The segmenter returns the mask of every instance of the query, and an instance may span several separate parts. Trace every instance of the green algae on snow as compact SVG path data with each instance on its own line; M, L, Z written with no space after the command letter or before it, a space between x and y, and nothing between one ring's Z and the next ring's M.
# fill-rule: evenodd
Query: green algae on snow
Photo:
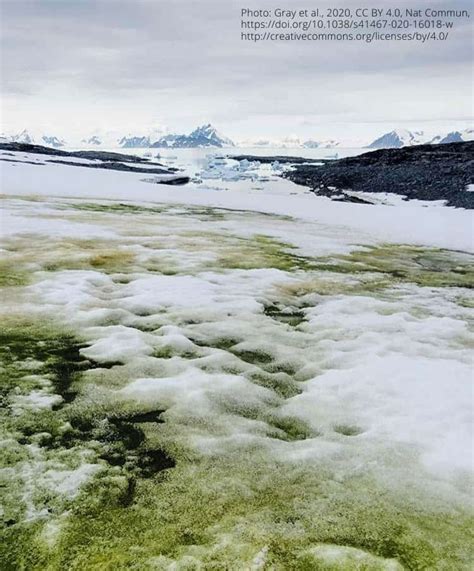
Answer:
M4 270L0 281L0 285L26 285L32 272L41 270L51 272L67 270L96 270L108 273L126 272L131 270L135 261L135 255L133 251L111 241L84 239L52 239L37 238L33 241L27 238L7 241L5 245L8 257L0 263L0 269Z
M85 345L77 340L71 332L39 321L33 321L21 316L3 316L0 334L0 359L3 366L0 370L1 382L1 389L4 394L32 383L27 376L33 373L45 376L51 380L55 390L63 399L68 400L72 399L75 393L72 387L76 373L82 371L88 362L80 354L80 349Z
M131 215L142 214L161 214L166 211L167 207L165 206L140 206L135 204L127 203L108 202L100 203L76 202L58 206L60 208L72 208L76 210L90 212Z
M21 316L3 316L3 327L0 333L0 392L3 406L0 415L0 429L2 436L2 481L1 492L3 509L2 514L3 523L8 529L12 526L29 527L24 521L26 512L34 509L55 511L64 509L65 504L56 494L31 483L36 465L49 463L53 468L55 455L42 454L38 451L44 447L49 447L62 438L65 419L58 410L63 404L74 400L76 393L75 382L85 363L79 352L82 345L71 333L51 325L33 321ZM72 469L80 464L80 456L66 451L58 457L58 462L65 467ZM49 399L51 404L43 407L44 401Z
M291 281L281 281L260 299L261 312L251 316L249 340L237 328L221 331L193 313L138 310L128 317L127 326L155 334L158 340L153 352L137 365L114 362L99 364L81 355L86 343L77 334L54 324L20 318L4 321L1 380L4 409L0 416L6 447L2 467L6 494L4 504L0 568L34 570L181 569L238 571L242 569L295 570L422 570L456 571L470 568L471 516L469 510L433 498L432 487L423 492L423 467L413 460L413 471L420 470L417 484L410 478L406 491L396 478L407 451L376 450L371 457L345 464L347 457L357 455L367 433L350 419L338 418L323 435L299 417L284 412L285 401L305 392L305 374L291 358L291 347L309 350L315 362L320 354L304 341L306 308L325 301L316 296L363 295L379 297L386 289L405 282L436 287L472 287L471 259L464 254L404 246L373 246L347 254L312 258L298 255L292 245L262 234L246 238L225 232L196 233L196 240L179 226L173 235L152 240L144 233L149 251L175 246L174 258L183 253L211 253L199 266L173 265L173 258L152 258L142 263L133 248L139 239L128 235L125 246L102 241L56 240L48 257L39 259L37 268L54 272L72 268L117 274L114 284L130 281L122 272L195 274L203 270L224 271L275 268L291 274ZM226 434L212 408L184 418L154 402L130 402L116 396L116 392L138 377L166 377L170 361L212 373L237 375L269 391L260 403L213 397L227 423L255 422L255 432L216 451L200 452L194 443ZM24 483L33 454L40 454L40 463L33 464L35 483L39 482L43 463L51 470L75 470L84 462L98 467L73 497L63 498L48 488L34 489L31 499L41 516L26 518ZM51 409L14 411L17 398L45 388L62 398ZM82 206L85 213L127 215L170 214L166 209L117 204ZM196 349L180 350L160 339L160 327L172 324L182 328ZM304 447L312 442L342 445L334 459L305 460ZM177 221L180 215L218 224L228 214L205 208L172 213ZM253 341L260 325L270 339L260 345ZM22 242L25 266L35 257ZM379 461L384 476L380 479L370 471ZM469 307L468 296L458 295L458 306ZM11 286L25 283L11 278ZM303 451L296 461L290 454Z
M0 260L0 287L19 286L27 285L29 281L29 275L26 268L18 267L18 264L10 260Z
M217 259L216 266L228 269L252 269L273 268L285 271L308 270L312 268L312 264L311 259L296 254L290 251L296 249L291 245L277 240L269 236L261 235L256 235L252 238L246 239L242 238L235 246L234 251L225 252Z
M403 568L415 570L440 570L469 569L470 520L464 513L440 514L414 502L404 504L397 495L380 489L376 482L358 477L346 478L342 487L325 468L312 469L266 461L257 455L243 456L238 458L190 462L180 461L176 467L156 480L136 479L133 503L124 507L121 502L121 483L109 476L98 478L87 486L66 521L56 542L47 550L43 544L48 569L241 569L250 568L261 553L265 554L261 568L278 570L321 569L353 569L351 557L333 565L317 563L314 556L323 554L314 548L321 545L340 546L343 554L354 555L355 550L364 551L368 560L380 564L360 569L383 569L384 560L397 560ZM37 534L27 542L9 546L20 568L41 568ZM179 562L176 567L170 567L174 560Z
M158 424L160 411L137 412L129 408L83 406L82 400L77 398L82 374L96 365L82 357L79 350L85 345L69 332L53 324L29 320L22 316L7 316L3 321L4 326L0 334L0 373L2 404L0 426L2 454L0 464L1 534L0 569L54 568L47 530L50 524L59 524L75 504L74 494L69 493L69 484L61 492L61 485L54 486L56 474L67 478L87 463L87 467L97 466L98 479L109 483L108 500L113 492L121 507L129 504L133 498L136 477L145 478L154 477L160 472L174 466L174 462L163 450L151 446L140 425L151 422ZM33 393L37 402L39 397L58 397L52 407L21 405ZM92 500L101 504L101 497Z
M372 272L382 274L394 283L401 282L410 282L421 286L434 287L455 287L474 288L474 270L473 257L469 254L433 248L426 248L402 245L381 245L354 250L349 254L317 259L314 268L338 273L353 274Z
M153 446L152 431L162 424L161 411L113 404L97 406L81 402L81 395L71 391L86 365L80 355L82 344L70 334L52 327L19 319L8 322L2 340L5 375L21 383L23 373L33 368L49 376L59 392L71 402L59 410L37 412L7 420L5 426L19 443L11 448L5 467L27 461L24 445L32 441L73 468L72 454L89 445L103 469L85 485L77 498L62 502L50 495L36 500L49 507L49 516L28 522L7 500L0 558L1 569L166 569L175 562L182 569L249 569L261 554L264 568L279 570L320 569L353 569L354 562L362 557L363 569L392 569L396 560L403 568L417 570L467 569L470 517L458 509L447 515L415 495L408 502L367 476L346 476L342 484L327 464L303 465L277 462L257 447L206 459L175 448L176 465L159 446ZM319 436L299 419L257 411L234 410L233 413L263 419L269 427L268 437L293 442ZM357 434L360 430L340 425L334 430L349 437ZM331 563L327 546L339 546L342 556ZM222 344L232 349L234 339ZM263 360L252 355L250 361Z

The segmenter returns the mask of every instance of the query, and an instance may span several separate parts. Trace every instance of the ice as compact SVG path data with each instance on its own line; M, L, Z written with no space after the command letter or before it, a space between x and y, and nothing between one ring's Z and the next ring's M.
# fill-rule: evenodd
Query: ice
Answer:
M270 181L269 177L264 175L268 172L273 172L275 170L272 165L271 171L265 166L262 166L260 162L256 161L251 161L244 159L239 161L214 155L208 155L206 163L203 168L199 173L200 178L204 180L240 181L249 181L253 182L262 181Z

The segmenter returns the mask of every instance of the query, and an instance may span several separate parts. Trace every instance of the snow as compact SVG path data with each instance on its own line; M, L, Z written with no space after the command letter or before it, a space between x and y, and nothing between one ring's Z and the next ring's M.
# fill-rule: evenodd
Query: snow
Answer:
M404 207L422 206L426 208L441 207L446 207L446 200L426 201L415 199L407 200L407 197L399 194L380 192L376 193L372 192L357 191L343 190L341 196L345 195L360 198L371 204L379 204Z
M90 462L91 455L89 451L75 449L63 455L60 461L49 458L43 447L33 444L27 445L29 459L19 463L13 468L6 468L0 469L0 476L14 479L22 484L22 495L21 500L25 505L25 522L51 517L50 510L43 504L37 505L38 497L38 491L45 492L52 497L60 497L64 500L72 500L78 495L82 486L104 468L99 464ZM61 462L71 453L75 458L69 461L76 466L68 468Z
M212 193L192 187L172 188L155 185L151 188L140 180L144 175L87 169L76 169L73 174L69 167L61 165L46 165L41 168L29 164L2 163L1 168L2 186L8 189L9 194L71 197L87 199L108 199L195 205L206 206L292 216L296 218L339 227L341 232L359 231L381 241L432 246L467 251L473 251L472 212L448 209L375 205L371 206L332 202L323 198L299 194L289 200L287 195L265 195L248 192L232 192Z
M55 405L61 404L62 398L58 395L46 393L48 392L37 390L39 391L34 391L27 395L19 395L13 398L12 408L15 412L25 408L38 410L43 408L50 409Z
M474 128L468 128L461 131L454 131L440 135L435 136L430 142L433 144L441 144L464 141L465 142L474 140Z
M378 149L383 148L400 147L417 145L427 143L429 142L429 140L423 131L410 131L406 129L396 129L379 137L372 142L368 147Z
M135 380L120 392L123 396L149 403L158 403L168 409L168 414L191 414L203 417L219 412L218 402L224 399L235 399L242 407L262 404L262 400L271 399L271 393L267 389L260 387L241 377L233 375L211 375L204 373L200 370L191 367L183 373L168 377L156 379L151 378ZM242 427L233 422L228 428L235 433L241 434L246 423L253 424L254 421L242 420Z
M300 192L286 180L276 189L271 177L281 166L241 163L213 156L202 162L202 172L217 171L216 181L237 175L236 188L211 192L196 184L181 188L143 184L140 174L93 170L54 164L2 163L4 256L15 267L30 269L31 284L8 289L4 303L17 313L62 322L84 342L80 355L95 362L78 383L77 406L137 410L162 410L163 432L171 450L186 450L180 461L184 467L189 456L217 462L231 457L236 467L241 458L258 465L271 461L282 474L295 468L328 475L335 496L346 480L374 483L418 508L421 502L450 513L469 502L468 476L472 474L472 337L467 287L440 287L375 271L357 272L362 263L353 262L353 272L329 271L323 267L343 254L388 242L450 248L446 256L461 276L472 250L472 212L440 206L429 208L414 203L366 205L337 203ZM89 448L63 450L59 457L34 443L27 445L28 457L1 474L19 487L27 519L48 518L50 514L37 499L38 487L68 501L79 497L82 486L108 467L105 460L98 460L98 441ZM304 553L317 566L340 564L398 571L400 564L352 547L317 543ZM49 381L12 395L9 405L16 415L35 414L63 404ZM58 262L87 261L97 252L118 265L82 265L65 269ZM263 541L252 554L252 568L265 566L268 551ZM308 430L294 438L279 421L287 420ZM228 487L228 480L213 481L214 474L207 474L211 485ZM42 364L34 361L23 363L26 370L36 371ZM253 175L264 190L252 191ZM414 257L405 262L420 269ZM220 531L207 530L214 541ZM142 206L127 212L126 205ZM296 315L294 324L284 319ZM262 512L273 507L262 504Z
M85 463L74 470L47 470L42 477L44 484L51 489L71 499L75 497L79 492L80 487L90 479L95 474L100 471L101 467L97 464Z
M201 272L197 276L181 275L136 276L131 283L117 284L110 277L88 271L60 272L32 287L45 309L51 304L52 311L72 316L72 321L81 326L90 345L81 354L100 363L121 362L131 365L137 377L119 391L119 396L167 408L167 414L183 420L190 416L210 416L225 433L220 437L213 435L194 435L193 440L200 450L215 453L256 439L273 449L280 459L313 461L340 453L346 437L337 435L335 428L340 425L357 426L361 434L352 437L355 447L361 442L397 442L417 447L424 466L438 476L471 469L472 459L464 453L470 447L470 384L472 365L469 347L470 334L465 321L459 318L454 306L437 291L422 293L414 286L394 290L392 300L364 296L336 295L325 300L320 297L305 310L306 322L299 327L300 331L284 330L263 316L263 303L268 303L280 285L298 283L300 278L275 269L233 270L227 273ZM303 392L287 400L281 408L281 414L298 417L308 422L322 437L299 442L287 452L285 443L271 443L264 437L266 425L254 420L230 417L226 410L231 402L247 407L267 406L275 397L271 392L250 382L243 376L204 372L178 356L184 352L195 353L198 360L219 371L234 364L235 356L221 350L203 349L190 340L194 338L235 338L234 352L259 351L299 370ZM140 378L141 359L149 359L159 347L170 347L176 356L160 364L160 377ZM155 333L146 333L129 326L133 319L146 319L158 319ZM96 326L97 321L104 321L105 311L114 312L115 317L124 319L124 325ZM199 325L185 325L184 319L203 323ZM351 283L351 277L344 277L344 283ZM262 220L253 222L261 229ZM429 306L430 315L422 315Z
M172 147L175 140L179 138L191 144L195 142L195 148L202 146L202 142L207 140L217 142L216 146L234 147L234 142L210 124L205 124L193 130L189 135L174 134L170 132L168 127L160 127L129 132L121 130L97 130L81 136L68 135L64 138L48 132L44 133L37 130L25 129L17 133L4 133L0 135L0 139L4 142L18 142L58 147L77 148L81 147L110 149L119 147L131 149L145 148L157 142L164 148L168 146ZM321 149L344 148L356 148L360 149L368 146L368 141L358 136L343 136L336 140L330 137L320 138L316 136L302 137L295 134L290 134L286 136L269 138L264 136L238 140L236 146L253 148L294 149L317 148ZM458 141L469 141L474 139L474 130L469 127L464 129L436 133L432 132L426 133L417 130L413 131L402 128L397 128L392 131L379 136L376 140L383 139L387 141L391 140L394 146L401 146L419 144L434 144Z
M114 326L93 328L87 329L87 334L90 338L92 344L86 349L82 349L81 352L84 356L100 363L113 362L120 362L124 363L134 358L137 354L148 355L153 352L153 348L151 344L146 342L147 335L132 328L125 327L121 326ZM98 340L93 341L94 338Z
M66 222L59 216L48 218L39 218L34 221L34 227L31 217L23 216L17 212L3 210L0 214L2 236L23 235L31 234L32 230L37 234L43 234L58 237L62 236L92 238L103 238L116 236L114 233L103 227L97 225L85 223L76 223L73 221Z
M329 568L340 569L344 566L350 566L351 569L377 569L381 571L403 571L403 566L394 559L386 559L375 556L367 552L357 548L338 545L322 544L314 547L306 552L313 557L315 564L320 564L325 566L329 565Z

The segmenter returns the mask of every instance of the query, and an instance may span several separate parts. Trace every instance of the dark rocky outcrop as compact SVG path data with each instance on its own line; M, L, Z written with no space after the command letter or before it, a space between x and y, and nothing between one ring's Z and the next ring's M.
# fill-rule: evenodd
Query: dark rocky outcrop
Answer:
M345 194L344 191L361 191L369 193L392 193L405 196L409 199L416 199L428 201L445 200L448 205L470 209L474 209L474 192L466 191L467 185L474 184L474 142L460 142L442 145L424 145L405 147L398 149L385 149L369 152L358 156L329 161L322 165L295 164L294 168L282 175L295 183L311 188L316 194L344 201L364 201Z
M247 155L228 155L227 158L236 160L240 161L244 160L253 161L257 161L263 164L270 164L276 162L283 164L291 164L314 163L319 163L332 162L334 159L313 159L301 157L289 156L269 156Z
M112 161L103 161L95 163L76 163L71 161L50 159L52 160L47 160L48 163L52 163L90 168L132 172L148 174L171 174L177 170L177 169L157 168L147 168L138 166L134 166L120 162Z
M174 175L179 169L172 167L167 167L157 162L152 162L147 159L133 155L104 151L69 151L29 144L12 142L13 143L0 143L0 150L8 151L8 156L15 156L11 151L55 157L50 159L44 159L43 163L39 162L35 163L24 159L0 158L0 160L12 162L24 162L37 165L52 163L78 167L110 170L132 172L153 175ZM184 175L170 176L159 181L162 184L179 185L188 183L190 179ZM80 163L69 160L75 158L88 159L89 163Z
M38 154L59 156L64 157L70 157L83 158L93 160L111 161L115 160L123 162L144 163L150 164L147 159L133 155L104 151L84 150L86 151L67 151L49 147L24 143L12 142L7 143L0 143L0 150Z

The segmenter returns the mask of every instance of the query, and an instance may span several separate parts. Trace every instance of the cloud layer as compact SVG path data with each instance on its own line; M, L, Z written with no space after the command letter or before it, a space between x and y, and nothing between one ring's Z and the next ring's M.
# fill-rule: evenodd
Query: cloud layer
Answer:
M469 22L457 22L450 41L433 43L386 42L367 44L351 42L268 42L256 44L240 41L240 12L243 3L232 0L80 0L73 2L49 0L5 0L2 5L2 104L5 128L33 126L59 131L101 128L140 130L161 122L185 130L202 121L212 121L234 137L286 134L293 132L312 134L316 130L334 135L354 124L354 132L363 128L379 131L385 126L467 123L472 113L472 73L470 69L472 54L472 28ZM251 9L284 7L273 0L251 1ZM314 2L300 0L290 8L314 8ZM338 4L356 7L360 3L347 0ZM455 9L468 8L468 1L456 3ZM432 2L420 0L419 7L434 6ZM384 0L377 3L378 8L394 3Z

